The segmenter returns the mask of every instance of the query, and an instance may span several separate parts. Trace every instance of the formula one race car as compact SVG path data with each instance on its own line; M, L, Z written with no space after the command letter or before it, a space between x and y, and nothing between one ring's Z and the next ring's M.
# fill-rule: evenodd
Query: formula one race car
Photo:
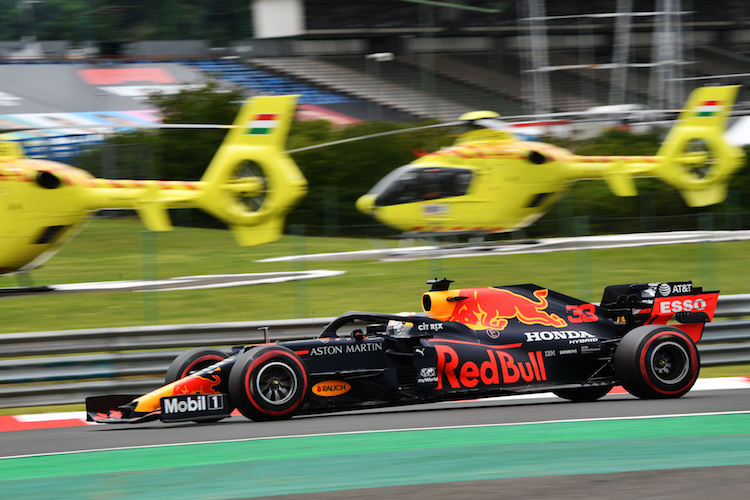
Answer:
M161 421L215 421L227 417L235 408L252 420L285 419L293 415L548 391L572 401L593 401L605 395L617 383L639 398L676 398L688 393L698 377L700 362L695 343L700 340L705 323L713 319L719 292L704 292L690 282L647 283L607 286L600 306L533 285L449 290L450 279L435 280L421 298L424 314L398 315L348 311L328 325L316 339L253 345L235 348L232 355L216 349L194 348L177 357L168 369L164 386L143 396L107 396L86 398L88 420L109 423Z

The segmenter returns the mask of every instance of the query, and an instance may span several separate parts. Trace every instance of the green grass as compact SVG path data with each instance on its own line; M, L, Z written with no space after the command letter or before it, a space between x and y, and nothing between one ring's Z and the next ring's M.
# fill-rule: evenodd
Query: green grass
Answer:
M32 275L36 284L48 284L135 279L146 277L163 278L204 274L246 273L324 269L347 271L342 276L298 282L191 291L79 293L0 298L1 333L135 326L147 324L183 324L335 316L350 309L389 312L420 310L420 296L426 289L426 279L445 276L456 281L456 287L526 283L536 283L586 300L599 301L604 285L650 281L689 280L706 288L719 288L723 294L747 293L750 287L744 272L750 265L750 242L675 245L621 249L447 259L435 259L388 263L370 259L346 261L291 263L255 263L261 258L289 255L303 247L309 253L372 249L374 243L363 239L284 236L280 241L257 247L237 247L228 231L185 228L155 235L156 254L148 246L155 233L145 233L137 219L93 220L81 234ZM16 286L14 277L4 277L0 285Z
M435 276L453 279L457 287L527 283L535 283L587 300L598 301L605 285L634 282L689 280L705 288L720 289L723 294L749 293L750 289L745 270L750 268L750 242L673 245L622 249L411 261L387 263L371 259L304 263L256 263L257 259L291 255L304 247L305 254L372 249L374 244L397 246L393 241L377 242L348 238L290 237L259 247L237 247L228 231L184 228L155 235L156 253L148 247L154 233L144 233L142 225L136 219L93 220L83 232L39 270L32 272L35 284L47 284L138 279L155 276L162 278L206 274L247 273L327 269L347 271L343 276L299 282L192 291L83 293L0 298L0 333L24 332L164 324L183 324L335 316L347 310L367 310L385 312L420 310L420 296L427 288L424 281ZM750 376L750 365L702 368L700 377ZM0 410L0 415L38 412L83 410L83 405ZM0 286L16 286L14 277L3 277Z
M700 378L738 377L750 376L750 364L746 364L742 365L731 365L723 366L701 367Z

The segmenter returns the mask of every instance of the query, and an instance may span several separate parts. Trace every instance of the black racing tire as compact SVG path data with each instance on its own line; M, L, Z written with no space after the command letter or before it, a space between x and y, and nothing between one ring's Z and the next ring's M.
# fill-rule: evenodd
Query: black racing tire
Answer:
M165 384L169 384L187 376L202 369L212 365L229 357L229 355L219 350L210 348L193 348L181 354L174 359L167 370L165 377Z
M628 392L642 399L675 398L681 397L691 389L698 377L700 369L700 359L696 345L688 335L676 327L660 325L640 326L627 333L620 342L614 354L614 366L616 376Z
M568 389L553 390L552 392L559 397L565 399L575 402L590 402L595 401L606 395L611 389L613 385L604 385L606 386L587 387Z
M303 362L295 353L285 347L274 345L264 345L255 347L240 355L232 368L229 378L229 395L233 403L245 417L257 421L278 420L291 418L297 410L302 407L307 397L309 382L308 374Z

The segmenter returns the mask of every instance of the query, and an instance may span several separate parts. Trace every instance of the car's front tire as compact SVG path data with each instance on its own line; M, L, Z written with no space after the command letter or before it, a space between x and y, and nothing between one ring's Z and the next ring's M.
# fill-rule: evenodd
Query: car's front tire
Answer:
M286 419L291 417L304 404L309 385L307 371L301 359L293 352L287 348L275 345L264 345L255 347L240 355L232 368L229 378L229 392L231 400L244 416L257 421Z
M646 399L667 398L675 398L680 397L689 391L697 380L700 369L700 360L696 345L688 335L676 327L660 325L640 326L627 333L620 342L614 354L615 374L627 391L635 396Z
M174 359L167 370L165 377L165 384L169 384L212 365L229 357L228 354L216 349L199 347L191 349L181 354Z

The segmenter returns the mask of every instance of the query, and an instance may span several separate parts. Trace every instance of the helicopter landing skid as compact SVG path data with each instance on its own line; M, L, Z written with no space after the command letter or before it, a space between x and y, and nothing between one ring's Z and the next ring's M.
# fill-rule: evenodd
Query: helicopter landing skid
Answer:
M34 294L38 293L54 291L54 288L44 285L42 286L29 286L7 287L0 287L0 296L11 295L17 295Z

